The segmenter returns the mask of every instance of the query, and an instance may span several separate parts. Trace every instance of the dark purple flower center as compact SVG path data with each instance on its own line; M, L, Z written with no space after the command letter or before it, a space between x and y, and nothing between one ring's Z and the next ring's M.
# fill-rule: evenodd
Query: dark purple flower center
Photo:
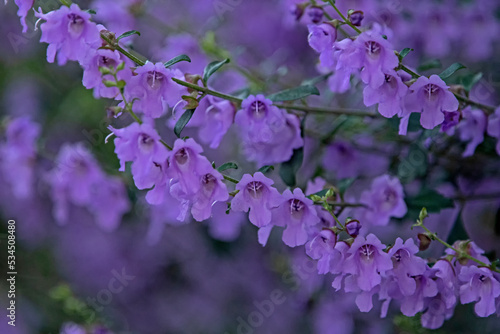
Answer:
M304 208L305 206L303 202L297 199L291 199L289 200L290 208L290 212L293 218L300 219L302 216L304 212Z
M378 43L374 41L366 41L365 44L366 51L369 56L374 58L378 56L380 54L381 50L381 45Z
M140 150L145 153L148 152L149 152L153 149L154 145L154 139L152 138L148 135L144 133L140 133L138 139L138 145Z
M359 248L359 254L363 260L368 261L372 261L374 258L375 254L375 250L373 246L369 244L365 244Z
M99 57L98 58L98 66L101 67L115 68L116 66L116 61L113 59L105 56L101 56Z
M176 162L181 165L183 165L187 162L189 158L189 154L187 150L184 148L182 148L176 152L174 156L175 156Z
M149 71L147 75L147 82L149 86L153 89L158 89L160 88L165 77L163 74L156 71Z
M481 274L478 279L482 282L484 282L486 278L486 276Z
M311 7L308 12L308 15L313 23L317 24L318 23L322 20L323 16L323 12L322 8L316 7Z
M246 188L251 197L257 199L261 198L263 190L264 190L264 186L261 182L257 181L252 181L247 184Z
M67 17L69 21L69 25L68 27L71 32L76 36L81 34L83 30L85 21L82 17L76 14L72 13L67 15Z
M257 100L251 103L249 108L249 112L250 116L257 119L265 117L267 114L267 107L265 103Z
M204 191L208 193L212 193L212 192L215 187L216 183L216 179L212 174L208 173L204 175L203 174L201 181Z
M440 87L434 84L428 84L423 87L425 96L426 96L429 101L433 101L437 98L439 93L441 89Z
M392 257L392 259L394 267L398 267L401 263L404 263L406 259L410 257L410 256L409 252L405 249L399 249Z

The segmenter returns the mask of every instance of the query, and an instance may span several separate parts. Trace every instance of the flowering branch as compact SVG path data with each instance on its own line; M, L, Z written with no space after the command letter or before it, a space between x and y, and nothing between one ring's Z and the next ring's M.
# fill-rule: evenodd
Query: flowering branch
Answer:
M436 240L437 241L446 247L454 251L455 253L455 257L460 258L465 258L475 262L481 266L486 267L493 271L500 273L500 269L494 264L488 264L470 255L466 252L456 248L437 236L437 233L430 231L424 224L424 219L428 216L426 208L422 208L418 220L417 218L417 223L411 227L421 227L426 231L426 235L432 240Z

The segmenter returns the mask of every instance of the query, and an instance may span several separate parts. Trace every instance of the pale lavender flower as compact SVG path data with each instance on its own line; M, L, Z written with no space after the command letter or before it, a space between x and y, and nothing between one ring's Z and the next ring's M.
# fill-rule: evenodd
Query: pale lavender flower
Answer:
M95 23L90 21L91 14L80 9L78 5L73 4L69 7L63 6L56 10L43 14L41 10L34 15L45 21L41 26L42 33L40 41L49 44L47 51L47 61L53 63L57 55L57 60L59 65L64 65L69 60L79 61L85 58L90 51L94 51L102 45L99 31Z
M238 211L249 212L249 219L251 223L258 227L262 227L271 224L271 210L277 207L281 204L282 200L281 196L277 190L271 186L275 183L270 179L264 176L261 172L257 172L252 176L248 174L243 175L240 181L236 186L236 190L240 190L234 197L231 202L231 209L234 211Z

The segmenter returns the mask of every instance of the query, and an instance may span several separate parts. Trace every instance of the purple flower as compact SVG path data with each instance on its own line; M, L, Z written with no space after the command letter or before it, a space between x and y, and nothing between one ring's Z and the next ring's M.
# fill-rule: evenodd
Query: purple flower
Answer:
M236 110L232 103L228 101L215 98L216 97L208 96L202 100L202 101L194 114L192 121L199 121L199 138L205 143L209 144L212 149L218 148L223 138L233 123Z
M393 265L389 254L383 251L385 247L375 235L370 234L365 238L359 235L354 241L347 253L348 255L344 263L343 270L346 274L351 274L354 281L361 290L368 292L381 283L381 275L385 275L385 272L393 268Z
M385 74L397 67L400 62L395 54L393 46L378 33L373 31L367 31L360 34L345 53L342 54L343 62L349 64L351 67L361 69L361 78L363 82L369 85L373 88L377 88L383 84L385 80Z
M475 150L477 146L483 142L484 138L484 134L486 130L487 126L487 118L483 111L477 109L473 109L470 107L468 107L463 110L463 120L459 123L458 128L461 141L468 141L467 146L463 154L464 158L473 155Z
M408 239L403 243L402 238L397 238L395 244L389 251L393 264L393 268L392 272L396 279L400 290L403 296L409 296L415 293L416 287L416 282L414 276L422 275L428 268L425 261L421 258L414 255L420 250L414 243L413 239Z
M210 164L206 158L200 154L204 151L202 148L194 139L190 138L185 141L178 138L175 142L173 149L170 154L170 165L167 171L167 175L171 178L173 183L179 183L176 187L180 187L177 191L178 194L183 194L181 199L187 199L199 191L201 186L200 177L206 170L206 163Z
M112 231L116 229L121 221L122 216L130 209L130 204L128 200L126 190L122 182L116 178L105 178L100 182L99 187L92 188L93 194L93 198L89 205L89 210L95 215L97 224L103 229L107 231Z
M21 199L31 197L33 192L35 179L34 170L34 166L36 158L36 141L40 133L40 126L26 117L21 117L12 120L8 125L6 132L6 142L0 145L0 167L6 182L11 186L14 196Z
M271 186L275 183L270 179L264 176L261 172L258 172L253 175L245 174L236 186L236 190L240 190L234 197L231 202L231 210L238 211L249 212L249 219L251 223L258 227L262 227L270 224L271 220L271 210L277 207L281 204L282 200L281 196L277 190Z
M442 124L441 125L441 131L446 133L450 136L454 134L455 126L459 124L460 118L460 113L458 112L445 112L447 111L443 112L444 116L444 120Z
M402 116L409 116L410 113L415 112L421 113L420 124L427 129L432 129L437 125L441 124L444 120L444 111L455 112L459 106L458 101L454 95L448 89L448 87L444 81L437 75L433 75L429 78L423 77L419 77L415 83L410 87L410 93L406 96L405 103L405 109Z
M228 201L229 195L226 185L222 182L223 176L211 166L211 165L208 161L202 165L203 167L198 170L200 186L199 185L199 190L194 197L191 212L195 221L202 221L210 218L212 205L218 201Z
M335 172L336 178L339 179L354 177L359 174L359 154L350 143L342 141L336 141L328 146L324 154L323 163L322 163L324 168L329 171Z
M85 207L89 206L94 200L94 193L102 189L102 183L104 176L96 161L87 149L81 144L70 145L66 144L61 149L56 160L56 166L51 172L48 177L48 181L51 187L51 196L54 203L54 215L59 224L66 224L68 217L70 203L78 206Z
M309 34L308 39L309 44L316 52L321 53L324 51L332 49L336 40L337 35L337 31L330 23L324 23L319 25L308 25Z
M499 154L500 156L500 107L497 107L494 113L489 116L488 119L487 134L497 139L496 150L498 155Z
M316 211L313 205L313 201L305 197L301 189L297 188L292 193L289 189L285 190L282 196L282 202L278 208L273 211L273 225L282 226L287 226L283 233L282 239L285 244L292 247L303 245L307 242L310 228L319 222Z
M331 271L331 269L339 259L343 255L335 248L337 239L337 235L332 231L328 229L324 229L319 232L313 239L306 244L306 254L313 259L318 260L317 268L319 274L325 274Z
M103 84L103 80L108 80L115 81L111 74L102 75L99 69L102 68L106 68L112 70L112 71L116 69L118 65L122 63L121 57L119 52L106 49L99 49L94 53L89 53L85 58L81 60L81 65L84 71L83 74L83 85L88 89L94 89L94 97L98 98L102 97L107 98L115 98L119 93L118 87L107 87ZM117 73L117 79L127 81L131 78L132 74L128 67Z
M126 128L118 129L110 128L116 136L115 141L115 151L120 161L120 171L125 171L125 162L132 161L132 172L136 186L140 189L144 189L152 187L160 175L160 171L157 167L167 160L169 153L166 148L160 141L160 137L151 124L147 123L140 124L133 123Z
M415 281L415 289L414 293L408 296L404 297L401 301L401 311L405 316L411 317L415 315L424 309L424 302L425 298L432 297L436 296L438 292L437 284L430 276L434 271L428 268L427 270L420 275L418 275L413 278Z
M369 85L366 86L363 91L364 105L369 106L378 103L378 110L381 115L388 118L400 113L402 109L402 99L407 95L408 88L397 74L395 71L390 71L385 74L385 79L382 85L376 88Z
M181 97L185 89L175 83L171 80L172 76L183 80L183 76L180 71L168 69L160 62L155 64L148 62L143 66L139 67L135 70L136 76L133 76L129 83L125 87L125 93L128 100L139 99L134 102L133 111L141 112L150 117L157 118L163 116L166 111L167 106L173 107L177 102L181 101Z
M435 329L441 327L445 319L449 319L453 314L457 299L456 293L458 285L458 281L453 267L449 261L445 260L439 260L433 267L434 274L438 292L435 296L428 298L424 301L424 310L422 314L421 321L423 327L431 329Z
M387 225L391 217L401 218L407 213L407 207L404 201L404 197L403 188L398 178L387 175L383 175L373 180L370 190L364 191L361 195L360 202L368 207L360 210L362 213L364 223L371 224L376 226Z
M239 127L245 153L248 160L257 162L259 166L287 161L293 156L293 150L303 146L303 141L300 135L300 123L298 118L283 111L272 105L272 101L266 98L262 95L255 96L251 95L242 102L242 109L237 112L235 118L235 122Z
M20 21L23 27L22 33L26 33L28 29L28 27L26 23L26 17L29 12L32 8L33 6L34 0L14 0L15 4L18 6L18 10L17 14L20 18Z
M487 317L495 312L495 298L500 297L500 283L493 275L490 269L482 267L472 266L467 267L462 267L458 277L464 284L460 286L460 300L462 304L473 302L477 302L475 305L475 312L480 317Z
M59 65L64 65L69 60L79 61L85 58L90 50L95 51L102 44L99 31L95 23L90 21L91 15L87 12L81 10L78 5L72 3L71 7L62 6L57 10L44 14L40 11L35 13L35 16L47 21L41 25L42 35L40 41L49 44L47 51L47 61L53 63L57 53L57 60Z

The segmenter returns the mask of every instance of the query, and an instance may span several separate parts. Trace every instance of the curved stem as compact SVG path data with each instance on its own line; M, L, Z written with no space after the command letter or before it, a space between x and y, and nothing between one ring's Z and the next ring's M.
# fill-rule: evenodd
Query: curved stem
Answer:
M328 0L328 1L330 4L344 21L347 24L354 30L359 34L361 33L361 30L359 29L355 26L349 21L347 19L340 11L336 6L334 2L332 0Z

